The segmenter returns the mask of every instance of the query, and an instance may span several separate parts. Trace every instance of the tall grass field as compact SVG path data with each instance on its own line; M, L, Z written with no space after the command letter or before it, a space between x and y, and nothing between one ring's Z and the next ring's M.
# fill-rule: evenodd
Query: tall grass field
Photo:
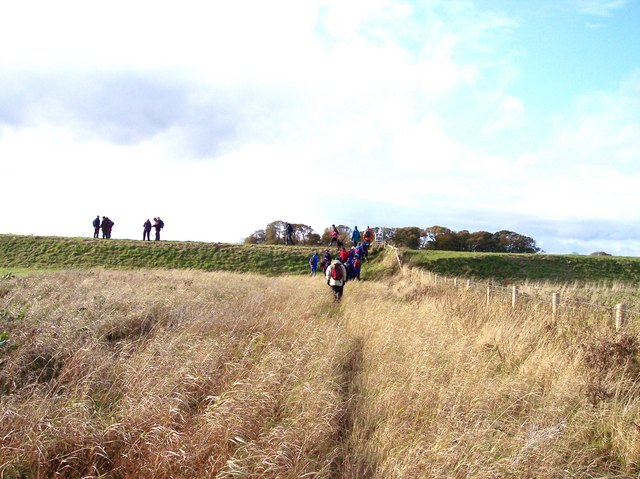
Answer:
M336 304L322 278L299 275L273 276L217 271L153 269L127 270L87 269L4 276L0 283L0 477L7 478L549 478L618 478L640 476L640 394L637 326L633 320L616 332L609 321L588 312L567 311L552 317L548 308L487 304L483 297L397 275L347 284L342 302Z

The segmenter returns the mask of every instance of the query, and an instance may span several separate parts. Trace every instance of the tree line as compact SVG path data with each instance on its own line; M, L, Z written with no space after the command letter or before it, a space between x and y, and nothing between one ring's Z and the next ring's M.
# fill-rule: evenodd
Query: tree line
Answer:
M537 253L541 251L533 238L512 231L504 230L493 233L485 231L470 232L466 230L456 231L440 226L434 226L423 228L411 226L399 228L379 227L372 227L378 234L382 234L386 241L398 247L432 250L478 252L529 253ZM287 222L280 220L268 223L265 229L259 229L244 239L244 244L268 244L272 245L285 244L286 227ZM315 231L311 226L299 223L291 223L294 231L293 235L295 244L311 246L328 245L330 240L330 227L325 228L321 235ZM345 225L337 225L341 241L345 244L350 244L352 228ZM367 225L362 225L359 229L364 229Z

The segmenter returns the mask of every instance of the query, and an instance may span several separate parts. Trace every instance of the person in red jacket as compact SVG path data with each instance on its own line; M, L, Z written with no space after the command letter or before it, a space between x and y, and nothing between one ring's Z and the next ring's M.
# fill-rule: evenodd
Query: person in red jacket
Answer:
M373 231L368 225L363 236L363 240L368 243L371 244L371 243L373 239Z
M339 232L334 223L331 228L331 237L329 245L330 247L335 242L338 247L339 243Z
M343 246L339 252L340 261L344 264L348 260L349 256L349 252L346 250L344 246Z

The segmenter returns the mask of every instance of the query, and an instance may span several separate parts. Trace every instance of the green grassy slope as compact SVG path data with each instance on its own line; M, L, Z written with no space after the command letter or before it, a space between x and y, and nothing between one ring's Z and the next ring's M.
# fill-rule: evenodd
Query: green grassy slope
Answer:
M99 240L80 238L0 235L0 272L19 272L24 269L117 268L123 269L154 268L214 270L261 273L271 275L308 273L308 259L317 248L301 246L246 245L192 242L147 242L132 240ZM426 269L443 275L509 281L532 280L606 282L617 281L628 283L640 283L640 258L563 255L524 255L401 250L405 264ZM373 279L383 277L396 268L395 256L389 248L383 258L372 254L373 261L363 266L364 277Z
M275 275L280 274L301 274L308 273L308 260L315 249L310 247L240 245L190 242L148 242L129 240L98 240L83 238L49 237L6 235L0 235L0 269L16 271L23 269L48 269L91 268L95 267L128 269L141 268L170 268L251 272Z
M519 280L584 281L594 282L603 281L640 282L640 258L630 257L611 257L568 255L472 253L402 250L404 261L409 265L426 269L443 275L482 278L494 278L498 280Z

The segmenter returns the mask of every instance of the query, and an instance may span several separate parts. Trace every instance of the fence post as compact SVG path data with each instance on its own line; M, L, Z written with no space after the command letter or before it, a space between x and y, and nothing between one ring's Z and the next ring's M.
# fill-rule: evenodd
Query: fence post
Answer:
M456 276L454 279L454 287L456 287L457 289L458 283L458 279Z
M556 292L554 292L552 296L552 315L554 319L557 316L558 310L560 303L560 293Z
M403 268L403 265L398 251L400 250L396 247L390 246L388 246L392 248L396 256L399 267L401 272L403 276L407 274L406 273L405 268Z
M436 273L434 273L434 286L437 286L438 282L438 274Z
M488 307L490 304L492 294L492 290L491 285L488 285L487 287L486 296L486 301Z
M512 291L512 308L515 308L518 298L518 286L515 286L514 284Z
M616 313L615 324L616 330L620 330L624 325L626 320L626 305L624 304L617 304L616 307Z
M467 279L466 284L466 290L469 290L470 289L471 281L470 279Z

